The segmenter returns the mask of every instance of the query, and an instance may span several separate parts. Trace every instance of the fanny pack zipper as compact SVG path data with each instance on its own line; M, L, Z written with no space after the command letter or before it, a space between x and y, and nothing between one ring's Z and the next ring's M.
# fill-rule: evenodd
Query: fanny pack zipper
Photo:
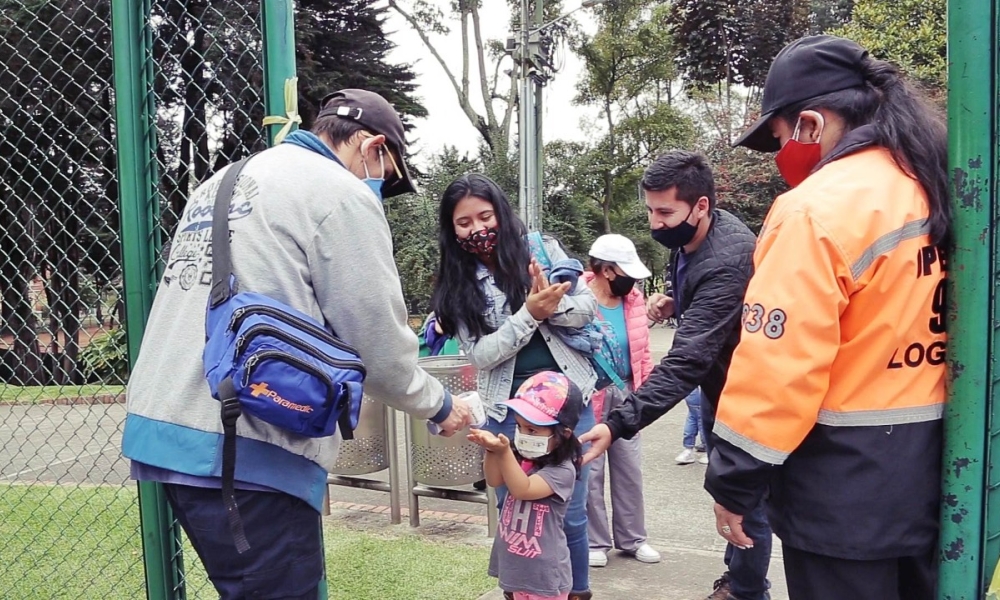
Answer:
M266 334L279 339L314 357L318 360L334 367L351 370L361 373L362 377L366 377L366 371L361 361L342 360L328 356L319 350L310 346L303 341L276 327L266 324L256 324L251 327L241 336L237 340L235 348L234 357L238 357L253 338L262 334Z
M299 328L335 347L355 355L360 355L354 347L339 339L329 332L313 324L279 309L265 305L249 305L234 310L229 327L230 331L236 331L245 319L254 314L265 314L285 323Z

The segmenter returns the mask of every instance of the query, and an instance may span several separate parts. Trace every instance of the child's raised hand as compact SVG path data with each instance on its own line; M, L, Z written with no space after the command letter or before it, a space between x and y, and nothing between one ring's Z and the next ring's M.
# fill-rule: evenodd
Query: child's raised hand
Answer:
M488 431L472 428L467 436L468 441L475 443L490 452L495 452L502 451L510 447L510 441L505 435L501 434L497 436Z

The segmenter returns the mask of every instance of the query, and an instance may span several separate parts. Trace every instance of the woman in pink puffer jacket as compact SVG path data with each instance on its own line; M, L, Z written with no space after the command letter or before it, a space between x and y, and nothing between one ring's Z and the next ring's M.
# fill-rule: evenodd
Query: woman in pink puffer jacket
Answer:
M610 326L627 358L624 365L617 366L618 376L627 384L624 390L612 385L594 394L592 403L598 422L646 380L652 368L649 344L648 321L643 293L635 286L636 282L649 277L651 272L641 263L632 240L620 235L608 234L597 239L589 250L591 271L582 275L598 301L598 317ZM613 513L613 547L645 563L659 563L661 555L646 542L641 466L640 435L629 440L619 439L608 449L606 456L611 479L611 497ZM607 563L607 553L613 548L604 499L605 455L592 461L588 496L588 532L590 547L590 567L604 567Z

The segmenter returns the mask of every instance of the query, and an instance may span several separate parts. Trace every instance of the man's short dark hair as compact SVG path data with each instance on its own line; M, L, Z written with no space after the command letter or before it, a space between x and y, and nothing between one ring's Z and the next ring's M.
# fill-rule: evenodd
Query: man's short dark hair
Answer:
M666 191L676 186L676 197L693 207L701 196L709 198L709 208L714 209L716 202L716 194L713 174L705 156L698 153L679 150L674 150L661 155L646 169L640 183L642 189L646 191Z
M324 134L328 137L332 145L338 146L347 142L359 131L367 131L366 127L352 119L345 118L332 114L318 117L311 127L310 131L318 136Z

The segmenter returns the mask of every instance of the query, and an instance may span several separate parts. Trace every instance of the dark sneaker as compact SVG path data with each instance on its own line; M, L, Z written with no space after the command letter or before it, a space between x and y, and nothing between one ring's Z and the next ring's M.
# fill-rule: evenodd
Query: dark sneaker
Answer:
M588 590L583 592L571 592L568 597L568 600L592 600L593 596L592 592Z
M713 587L713 592L704 600L736 600L730 593L730 581L728 572L722 575L719 579L714 582Z

